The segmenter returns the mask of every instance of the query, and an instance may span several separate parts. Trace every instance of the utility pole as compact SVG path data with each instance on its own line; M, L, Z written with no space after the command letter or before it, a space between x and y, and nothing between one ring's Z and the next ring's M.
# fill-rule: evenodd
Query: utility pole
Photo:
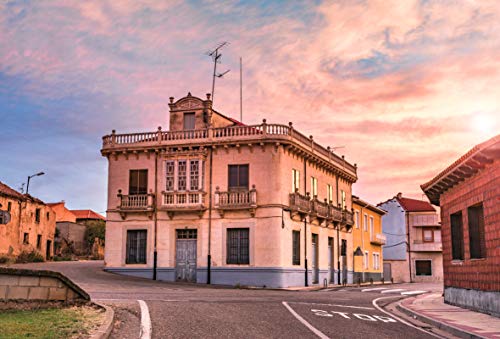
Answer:
M228 42L222 42L213 50L206 53L208 56L212 57L214 64L213 74L212 85L212 89L211 93L212 103L212 105L214 101L215 81L216 77L221 78L231 70L226 70L225 72L221 73L217 73L217 63L220 63L220 59L222 55L219 51L221 48L229 44Z

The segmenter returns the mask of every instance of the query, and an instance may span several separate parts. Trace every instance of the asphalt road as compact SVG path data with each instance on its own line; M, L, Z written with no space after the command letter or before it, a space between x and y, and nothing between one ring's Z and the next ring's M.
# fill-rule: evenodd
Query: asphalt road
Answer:
M93 300L111 305L115 310L116 320L112 338L138 338L141 324L141 312L137 300L145 300L151 320L153 338L336 338L433 338L433 336L399 321L396 317L386 314L373 304L373 299L388 298L395 300L402 297L400 293L384 293L380 290L362 292L363 288L349 288L320 291L251 290L214 287L203 285L168 283L117 275L102 271L102 261L95 262L63 262L20 265L26 267L60 271L88 292ZM437 290L439 285L395 285L387 289Z

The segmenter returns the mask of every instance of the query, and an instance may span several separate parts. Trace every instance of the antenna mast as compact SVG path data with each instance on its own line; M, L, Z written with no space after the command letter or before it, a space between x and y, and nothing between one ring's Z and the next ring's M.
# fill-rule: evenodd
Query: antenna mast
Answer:
M213 50L206 53L208 56L212 57L212 58L214 62L214 66L212 84L212 89L211 93L212 103L214 102L214 98L215 82L216 77L221 78L231 70L226 70L225 72L221 73L217 73L217 63L220 63L220 59L222 55L219 51L221 48L229 44L228 42L222 42Z
M243 108L242 101L242 57L240 57L240 122L243 122L242 115Z

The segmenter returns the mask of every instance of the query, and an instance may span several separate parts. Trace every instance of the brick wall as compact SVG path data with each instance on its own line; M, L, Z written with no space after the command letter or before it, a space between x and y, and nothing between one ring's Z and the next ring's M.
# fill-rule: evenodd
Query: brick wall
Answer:
M467 179L443 194L440 198L442 226L444 281L445 287L452 287L490 291L500 291L500 161L496 160L493 164L489 165L472 177ZM470 259L469 234L467 207L483 202L486 252L486 259ZM464 260L452 260L450 214L458 212L462 211L464 247Z

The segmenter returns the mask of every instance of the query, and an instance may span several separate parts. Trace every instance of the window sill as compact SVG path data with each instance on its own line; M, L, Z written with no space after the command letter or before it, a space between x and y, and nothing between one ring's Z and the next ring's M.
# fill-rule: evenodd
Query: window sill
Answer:
M470 261L472 262L479 261L483 261L487 259L485 258L470 258Z
M463 260L452 260L451 263L453 265L459 266L463 265Z

